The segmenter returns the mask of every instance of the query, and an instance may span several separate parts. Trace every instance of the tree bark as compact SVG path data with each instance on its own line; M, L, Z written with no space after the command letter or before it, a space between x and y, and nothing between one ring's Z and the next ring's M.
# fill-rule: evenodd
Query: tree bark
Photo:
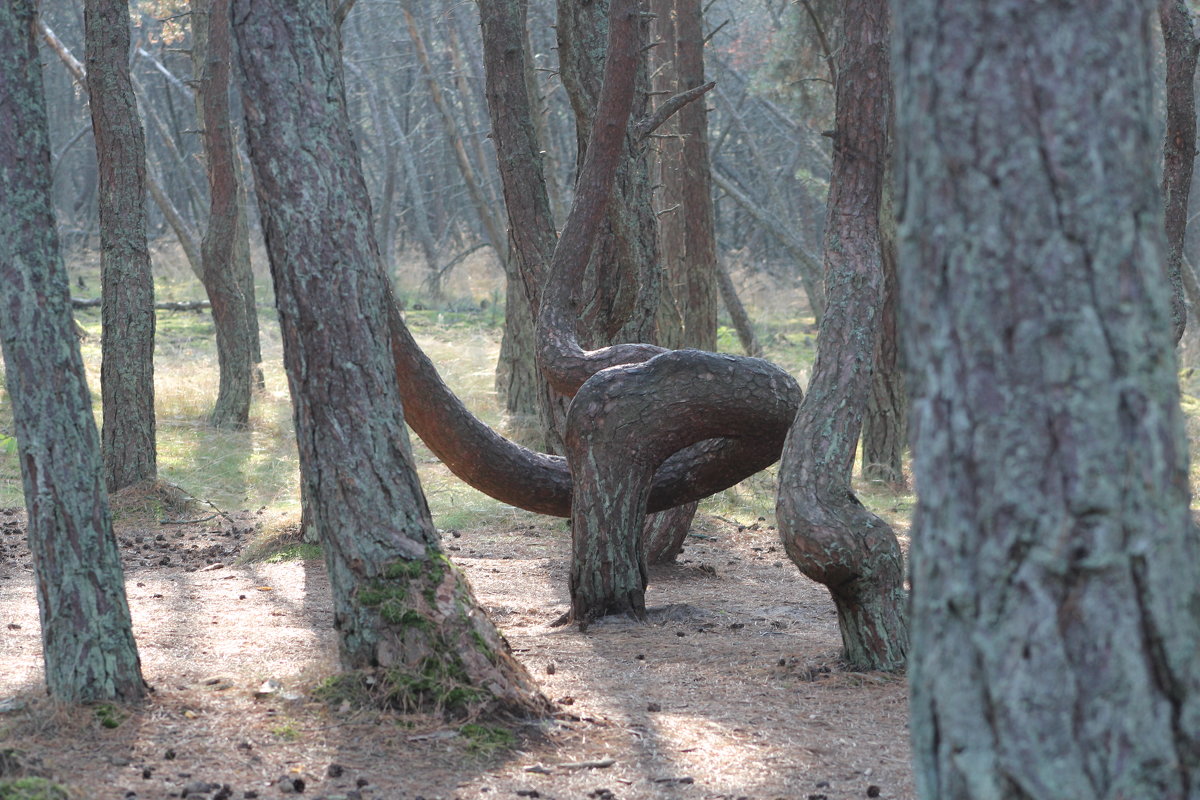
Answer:
M1181 414L1167 289L1162 278L1163 224L1155 158L1150 0L1038 5L987 0L897 2L900 273L919 503L912 531L912 728L917 790L921 798L1195 798L1200 786L1200 538L1190 517L1187 439Z
M863 422L862 441L862 475L865 480L882 482L902 490L906 484L903 468L903 459L908 439L907 430L908 404L900 361L898 306L898 288L896 278L896 250L890 143L889 143L888 171L884 186L880 217L880 241L883 276L881 314L875 350L871 390Z
M201 245L201 278L212 307L219 368L218 396L208 422L217 428L243 429L248 426L254 366L249 313L255 307L242 295L246 287L253 289L248 260L240 267L245 276L239 280L237 239L239 231L239 187L229 101L229 70L232 59L230 0L193 0L191 10L193 59L198 117L201 129L209 188L210 212Z
M41 69L34 33L34 2L16 0L0 5L0 116L0 192L6 199L0 206L0 279L5 287L5 302L0 305L0 333L18 443L42 632L46 685L51 697L63 702L135 701L145 694L103 479L99 440L71 313L67 275L61 261L51 201L50 147Z
M283 0L236 0L234 7L250 149L284 341L284 355L292 396L302 476L329 566L342 663L348 669L382 668L391 703L405 707L429 707L459 712L481 708L519 713L544 713L550 707L471 594L465 577L444 556L413 466L388 339L389 319L404 334L377 251L367 193L347 115L338 34L326 3L296 4Z
M1166 56L1166 122L1162 187L1163 191L1167 245L1166 271L1171 290L1171 315L1176 345L1181 339L1187 322L1187 309L1182 274L1183 251L1188 219L1188 207L1196 150L1195 78L1200 46L1193 27L1192 14L1184 0L1160 0L1158 9Z
M85 4L86 53L85 62L100 180L101 277L103 302L101 387L103 417L102 444L107 488L113 491L156 476L153 357L155 323L152 274L146 237L145 199L145 143L129 73L130 34L128 0L87 0Z
M708 351L716 350L717 325L718 261L708 140L708 119L705 100L685 104L679 111L679 130L682 137L682 196L685 251L683 261L685 269L677 296L684 325L683 346ZM705 85L703 14L700 0L676 0L677 36L678 92Z
M864 508L851 491L851 474L871 382L871 369L880 323L883 275L880 249L879 216L886 157L891 93L888 60L888 12L886 0L851 0L843 6L841 45L838 54L835 146L825 231L826 312L819 331L817 356L806 397L787 439L780 469L777 517L786 552L805 574L828 587L836 604L847 663L856 669L903 669L908 645L902 554L891 527Z

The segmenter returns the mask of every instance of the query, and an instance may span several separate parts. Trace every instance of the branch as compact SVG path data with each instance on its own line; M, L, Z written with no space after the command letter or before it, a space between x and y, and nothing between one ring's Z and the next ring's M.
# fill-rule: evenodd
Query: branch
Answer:
M638 140L646 138L687 104L701 97L716 86L716 81L711 81L705 84L676 94L658 106L653 113L639 121L635 126L634 132Z
M334 20L335 26L340 28L343 23L355 4L356 0L343 0L334 13Z

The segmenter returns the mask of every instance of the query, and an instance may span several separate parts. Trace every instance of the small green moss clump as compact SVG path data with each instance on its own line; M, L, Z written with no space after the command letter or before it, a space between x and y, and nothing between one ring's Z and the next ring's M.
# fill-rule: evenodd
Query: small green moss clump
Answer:
M118 708L109 704L101 704L94 707L93 714L102 726L109 729L115 729L125 720L125 714Z
M443 658L431 656L424 659L414 668L396 666L380 670L347 672L327 678L311 692L315 698L332 705L347 703L355 707L372 707L410 713L423 712L445 714L454 717L466 716L488 702L492 696L487 690L471 685L460 658L455 653L446 653Z

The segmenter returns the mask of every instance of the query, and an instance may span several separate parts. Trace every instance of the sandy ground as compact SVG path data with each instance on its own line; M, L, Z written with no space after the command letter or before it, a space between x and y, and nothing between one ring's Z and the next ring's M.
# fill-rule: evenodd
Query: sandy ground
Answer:
M18 750L0 761L0 771L46 775L70 789L74 798L274 798L292 795L326 799L641 798L792 800L912 797L905 682L895 675L848 673L839 666L836 615L825 590L803 577L783 554L776 532L763 523L746 527L701 515L679 563L652 573L649 625L614 618L580 631L549 626L567 607L568 536L561 521L515 516L480 533L444 532L449 555L468 572L478 596L560 712L554 719L516 727L512 746L496 746L441 720L328 706L310 698L313 686L336 669L337 655L325 568L319 561L242 564L238 558L261 518L249 512L184 526L134 514L117 523L126 562L128 592L145 676L155 691L143 706L116 709L117 728L105 727L95 709L59 708L44 698L37 608L21 510L0 510L0 747Z

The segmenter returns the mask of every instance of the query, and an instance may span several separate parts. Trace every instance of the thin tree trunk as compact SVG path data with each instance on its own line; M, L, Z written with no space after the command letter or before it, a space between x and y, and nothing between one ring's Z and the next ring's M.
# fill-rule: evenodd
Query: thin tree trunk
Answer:
M248 306L243 295L243 284L235 273L239 214L239 188L229 103L229 69L232 57L230 8L228 0L192 0L192 55L194 68L198 118L200 122L209 186L210 212L202 243L202 281L212 306L219 368L218 396L208 422L218 428L243 429L248 426L254 367Z
M1184 0L1159 0L1159 15L1166 54L1166 103L1167 115L1164 145L1164 158L1162 182L1165 212L1165 227L1168 247L1166 265L1167 276L1171 289L1171 311L1175 342L1179 343L1186 326L1187 314L1182 277L1182 258L1187 225L1189 200L1196 150L1195 78L1200 46L1193 27L1192 14Z
M710 351L716 350L717 327L718 263L708 141L708 119L705 100L687 103L679 112L679 129L682 136L682 195L685 251L682 290L678 294L684 326L683 346ZM677 16L677 55L679 83L677 92L705 85L703 16L700 0L675 0Z
M900 362L899 345L898 290L896 279L896 247L891 175L891 158L889 153L888 178L885 182L880 213L880 240L883 277L883 296L879 329L875 350L872 386L863 422L862 441L862 476L869 481L879 481L902 490L906 483L903 468L903 458L907 443L908 404Z
M743 348L748 356L762 357L762 347L758 340L751 321L738 295L727 270L722 266L718 264L717 277L718 287L722 300L730 317Z
M130 32L127 0L86 0L85 11L87 80L100 175L101 278L103 299L101 388L103 417L102 444L107 488L112 492L156 476L153 357L155 323L152 274L146 236L145 199L146 149L129 73Z
M236 0L234 7L250 148L284 341L284 358L293 400L301 473L328 564L343 666L350 669L380 668L390 701L395 705L461 712L482 709L544 714L550 707L472 595L465 577L443 554L412 462L388 335L391 323L404 331L378 257L366 189L347 113L337 30L324 3L295 5L287 0Z
M909 671L915 780L920 798L1120 798L1191 799L1200 794L1200 537L1190 515L1187 437L1180 408L1168 292L1162 273L1163 223L1155 154L1150 0L1031 5L1003 14L991 0L915 0L897 4L899 169L900 275L907 370L913 400L915 481L920 495L912 533L912 654Z
M51 697L64 702L135 701L145 693L103 479L99 443L77 338L74 333L66 273L61 261L51 201L50 149L41 68L35 38L33 0L15 0L0 6L0 106L8 116L0 127L0 192L6 199L0 206L0 281L5 287L5 301L0 306L0 334L18 444L42 633L46 685Z
M886 0L850 0L843 7L841 46L839 50L835 146L825 231L826 307L818 338L818 352L807 394L786 442L780 470L777 512L779 527L787 553L806 575L828 587L837 608L846 662L856 669L902 670L909 644L902 555L894 533L885 522L865 509L851 491L851 475L863 417L871 387L871 367L880 325L883 277L879 229L879 214L887 150L891 90L888 67L888 10Z

